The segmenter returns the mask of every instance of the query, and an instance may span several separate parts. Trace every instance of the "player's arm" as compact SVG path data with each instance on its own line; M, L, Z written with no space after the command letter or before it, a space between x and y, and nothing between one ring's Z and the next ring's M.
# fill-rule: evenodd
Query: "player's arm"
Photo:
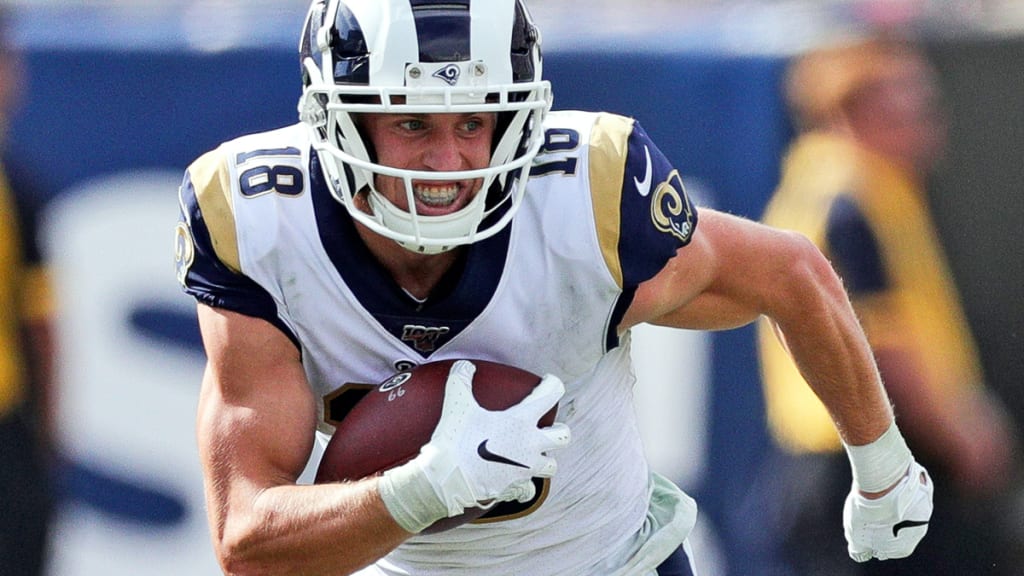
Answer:
M199 304L198 315L208 359L199 402L197 430L212 537L217 558L227 574L345 574L373 562L412 535L395 522L380 498L376 478L346 484L295 485L312 447L316 414L313 394L307 384L296 347L287 336L264 320Z
M915 333L884 260L880 243L859 205L848 197L842 195L833 204L829 212L826 234L832 264L843 277L855 309L867 333L888 394L899 408L901 429L918 450L929 455L932 461L942 462L952 470L962 489L979 492L1002 489L1011 478L1013 440L1011 429L998 401L985 393L983 387L929 380L925 359L930 353ZM940 379L980 378L951 361Z
M189 167L179 191L181 218L176 230L176 261L178 278L187 293L197 298L199 324L208 361L203 380L197 418L197 435L205 486L209 525L217 558L227 574L345 574L378 559L408 536L384 508L375 479L347 484L300 486L295 483L303 470L314 441L316 422L315 399L300 362L300 352L287 327L277 318L275 301L263 288L241 273L231 203L230 155L217 150L206 154Z
M806 238L704 208L699 213L688 197L678 172L637 123L611 114L597 118L590 142L591 162L609 165L608 174L622 173L622 178L611 178L601 170L591 170L597 228L610 271L621 280L624 292L636 291L618 327L621 332L642 321L690 329L725 329L745 325L763 314L773 319L782 329L810 383L830 410L845 441L864 445L880 436L892 422L892 414L866 341L839 280L822 254Z
M819 250L805 237L705 209L700 232L655 277L639 286L633 304L624 317L624 327L643 320L683 328L710 329L743 325L763 314L771 319L806 380L829 411L848 451L853 475L853 487L844 507L843 523L850 556L857 561L905 557L910 554L924 535L932 512L932 484L925 469L915 462L894 421L892 411L867 341L840 280Z
M199 319L208 358L199 405L198 436L210 525L218 559L227 574L347 574L382 557L405 540L443 517L462 514L464 507L513 499L526 501L534 496L532 476L550 477L555 471L555 462L546 453L569 443L569 430L562 424L533 431L528 440L522 429L532 426L565 393L561 381L549 375L525 400L507 410L492 412L481 409L472 395L473 366L457 362L448 378L441 419L431 440L413 460L375 477L355 482L308 485L296 485L311 449L316 413L297 350L288 337L264 320L199 304ZM522 466L484 460L466 440L469 430L496 441L513 434L510 445L520 444Z
M867 343L839 279L818 249L802 236L704 208L699 227L690 244L682 248L655 277L641 284L621 326L627 327L642 321L689 329L725 329L743 326L765 314L777 325L810 385L829 409L844 440L853 445L867 444L880 436L892 422L892 413Z

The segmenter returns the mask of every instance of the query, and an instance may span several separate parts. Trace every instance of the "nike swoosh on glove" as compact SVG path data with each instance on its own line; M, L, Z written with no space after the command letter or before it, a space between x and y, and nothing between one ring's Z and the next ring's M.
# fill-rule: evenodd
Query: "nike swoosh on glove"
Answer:
M915 461L910 466L908 472L890 492L877 499L863 497L855 483L845 502L843 515L844 529L850 557L857 562L865 562L873 558L881 560L903 558L910 555L925 535L933 510L933 484L925 468Z
M419 532L440 518L455 516L470 507L490 507L501 501L528 501L536 494L532 477L551 477L557 470L556 462L549 452L567 446L572 436L564 423L538 428L540 418L556 405L565 392L564 383L554 375L546 375L525 399L509 408L496 411L486 410L479 405L472 392L476 367L469 361L461 360L452 364L446 384L441 416L431 439L413 460L384 472L378 489L385 505L399 524L409 532Z

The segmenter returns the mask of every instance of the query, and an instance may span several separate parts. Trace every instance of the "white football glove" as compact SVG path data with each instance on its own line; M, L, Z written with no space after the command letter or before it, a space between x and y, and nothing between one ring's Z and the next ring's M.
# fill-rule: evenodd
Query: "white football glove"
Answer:
M844 527L850 557L858 562L865 562L873 558L881 560L903 558L910 555L926 533L933 509L933 484L926 470L913 460L907 473L890 492L877 499L869 499L863 496L855 482L845 502L843 515Z
M489 411L479 405L472 394L472 381L476 368L470 361L458 361L450 368L440 420L430 440L412 461L387 471L382 475L379 490L387 508L402 527L411 532L418 532L442 518L459 515L468 507L489 507L501 501L529 501L536 493L531 477L550 477L556 472L556 462L546 452L568 445L571 433L565 424L558 423L546 428L538 428L537 421L555 405L565 392L563 382L553 375L546 375L533 391L518 404L501 411Z

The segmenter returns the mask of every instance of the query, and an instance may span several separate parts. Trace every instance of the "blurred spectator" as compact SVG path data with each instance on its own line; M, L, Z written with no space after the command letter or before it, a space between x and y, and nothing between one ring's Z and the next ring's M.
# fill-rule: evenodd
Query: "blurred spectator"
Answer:
M1019 476L1016 434L1000 403L986 389L977 351L928 208L926 185L946 143L945 119L933 69L918 46L894 39L878 37L815 50L795 60L786 77L786 97L800 132L784 160L781 183L765 213L766 223L803 232L822 248L842 276L874 350L901 427L911 447L935 478L935 512L926 537L911 559L858 565L840 553L845 544L840 527L843 500L848 490L848 463L824 408L801 381L799 373L766 322L758 328L769 425L785 456L772 470L786 554L797 574L839 576L847 574L955 575L1020 574L1021 512L1010 504Z
M35 215L32 206L42 197L33 190L36 184L9 155L4 140L6 120L23 85L18 55L5 42L5 15L0 5L0 148L3 152L0 168L0 334L0 576L38 576L44 573L51 505L50 470L47 463L50 455L52 354L51 328L48 318L51 307L50 296L35 237Z

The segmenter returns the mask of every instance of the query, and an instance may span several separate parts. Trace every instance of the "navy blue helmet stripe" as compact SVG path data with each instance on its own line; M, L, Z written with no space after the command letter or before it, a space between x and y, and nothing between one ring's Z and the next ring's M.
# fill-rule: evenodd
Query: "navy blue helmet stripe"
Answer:
M470 39L471 35L470 0L410 0L414 14L421 62L469 61L471 55Z
M526 8L521 1L517 1L515 7L516 15L514 20L511 51L511 60L513 71L513 82L528 82L535 78L534 52L538 38L538 33Z
M346 4L340 4L335 21L334 32L336 36L332 40L332 50L334 62L333 75L337 83L364 84L369 84L369 49L362 29L359 22Z
M369 42L365 32L348 3L339 0L333 25L323 21L326 15L321 5L321 11L311 10L306 22L300 47L300 59L312 58L316 68L321 69L324 64L319 50L315 47L317 35L323 26L331 26L330 45L333 66L331 71L335 84L366 85L370 83ZM413 13L420 62L466 62L472 59L472 38L474 31L471 14L471 0L407 0ZM522 0L516 0L509 55L514 82L527 82L536 79L535 63L539 56L536 44L538 33ZM303 68L303 81L306 85L312 80L307 77L308 71ZM487 34L491 31L474 30L479 34Z

